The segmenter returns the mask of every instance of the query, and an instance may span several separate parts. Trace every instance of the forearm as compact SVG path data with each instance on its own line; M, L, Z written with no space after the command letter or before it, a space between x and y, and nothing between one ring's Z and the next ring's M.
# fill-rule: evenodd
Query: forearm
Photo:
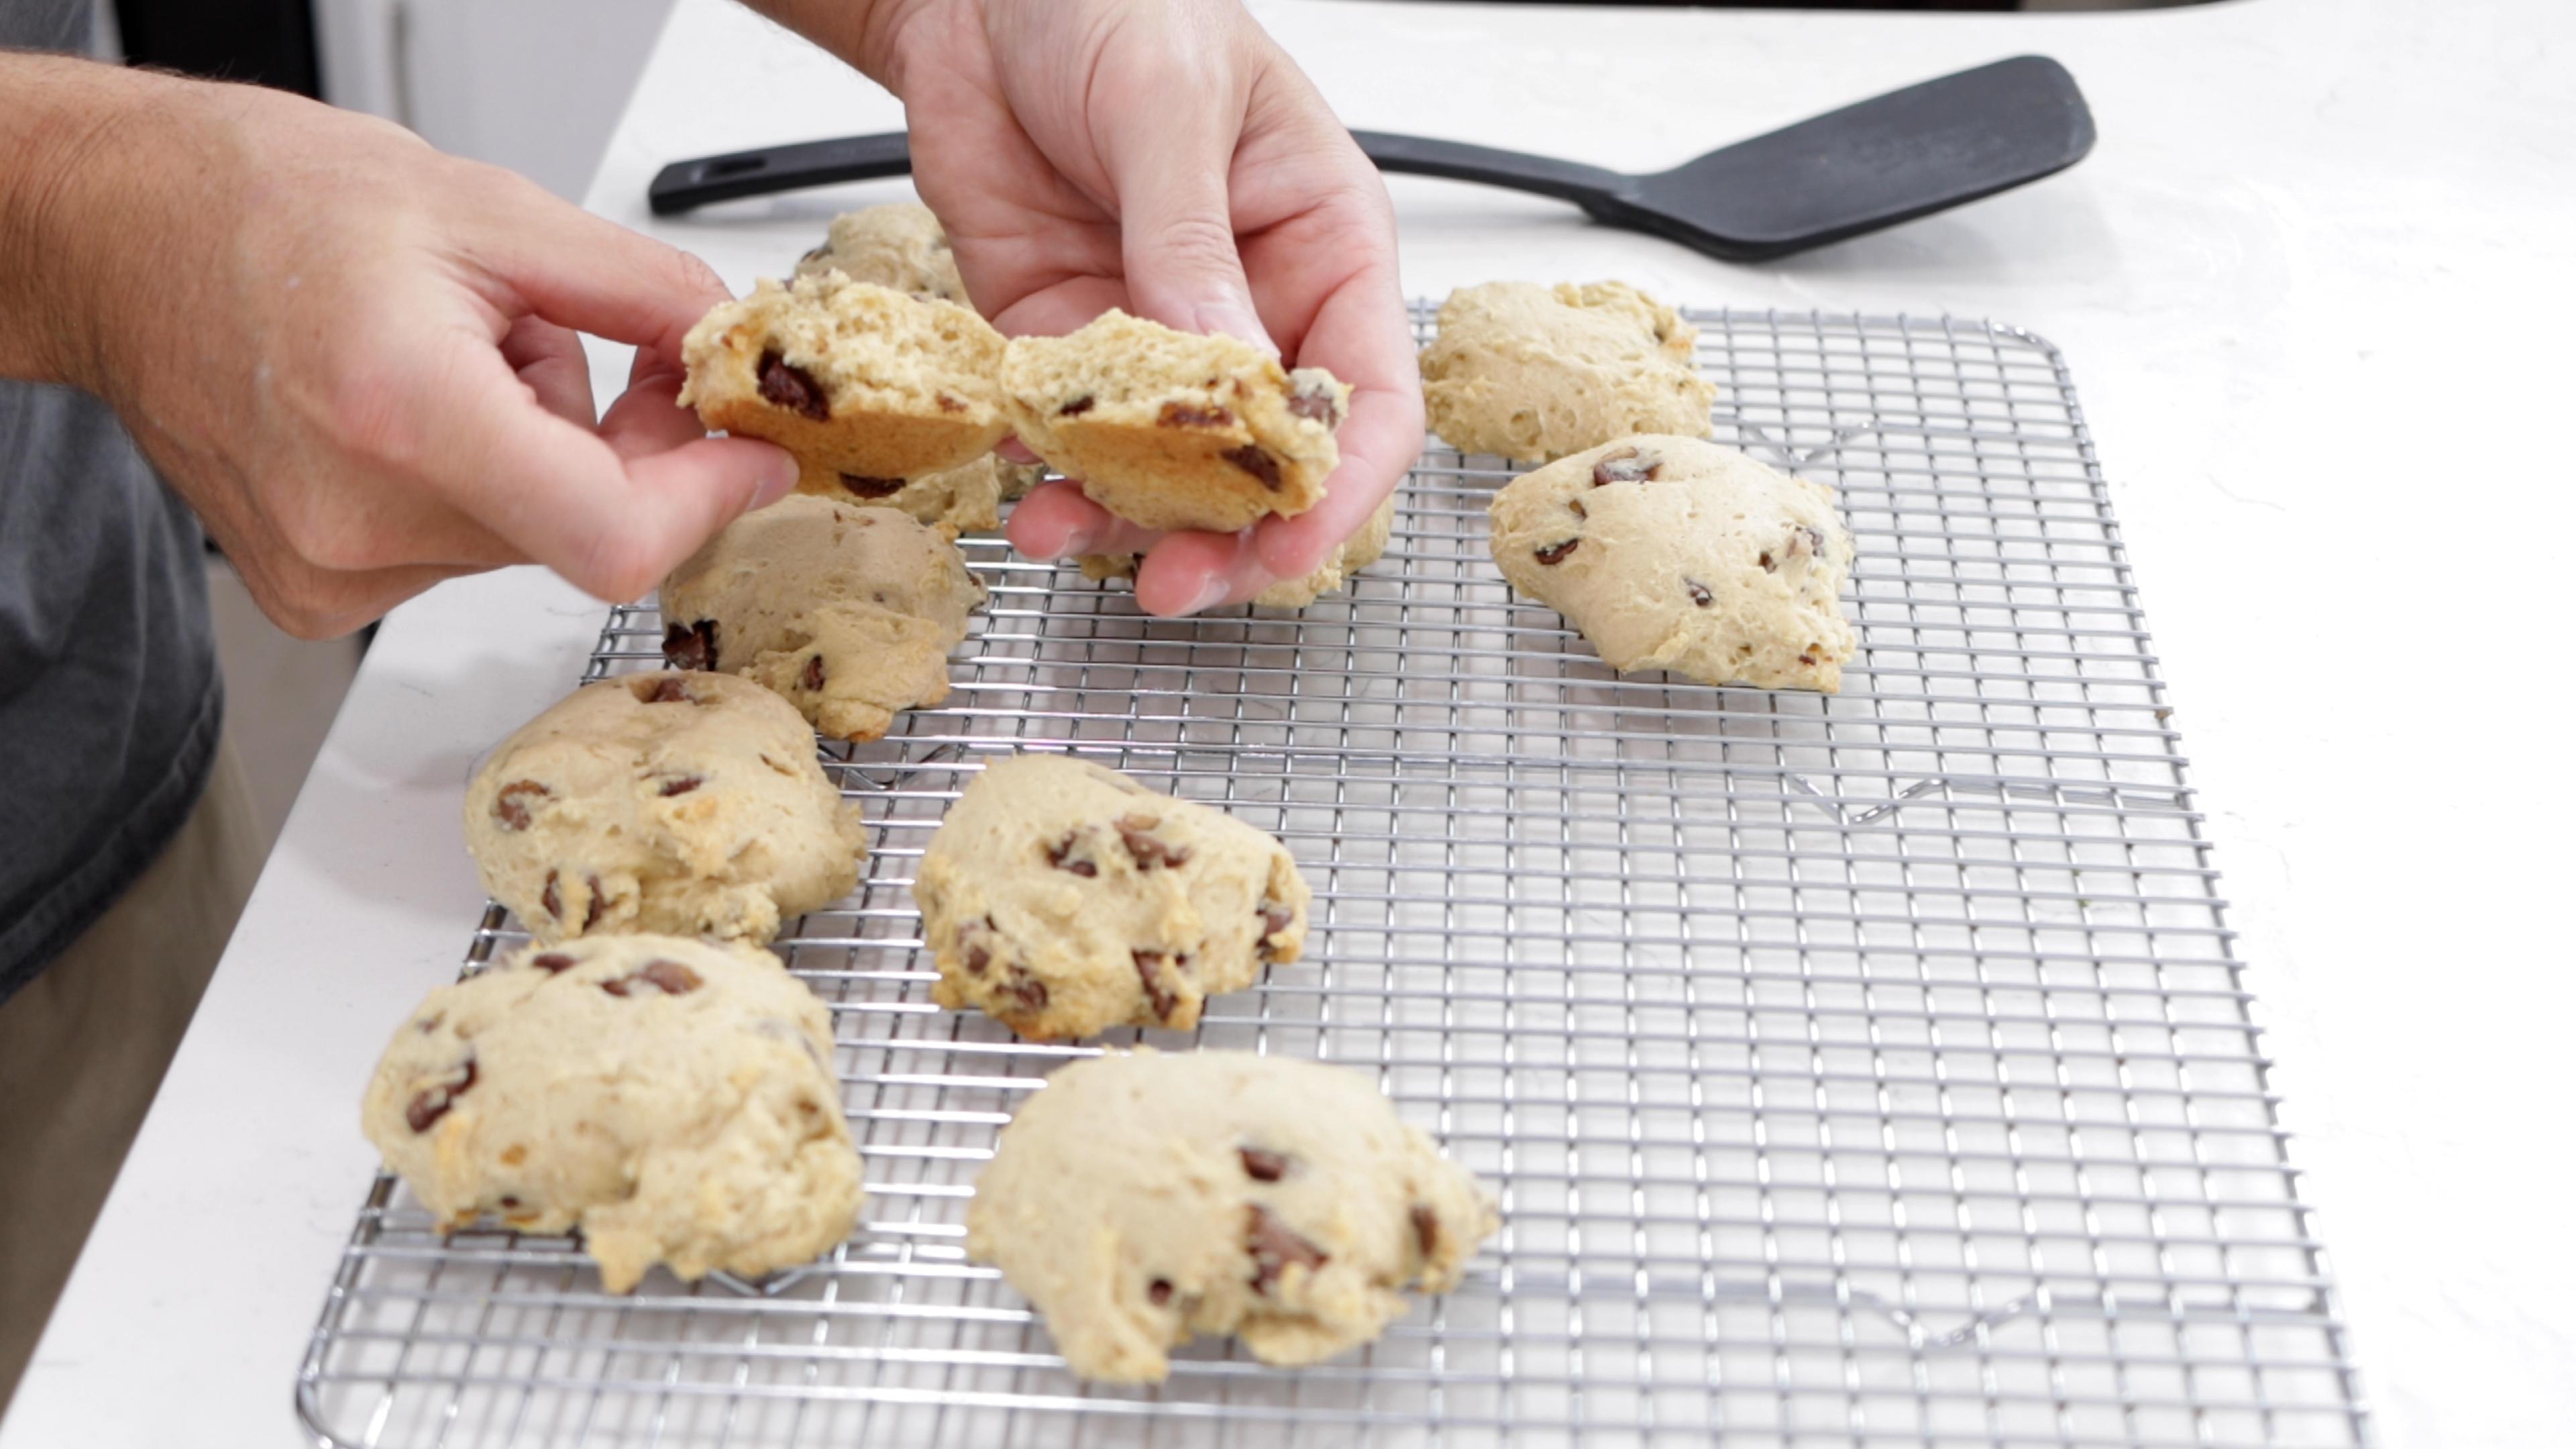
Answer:
M102 207L102 184L122 162L120 141L157 105L156 93L184 83L63 56L0 51L0 169L0 376L87 386L95 379L96 332L91 300L98 253L115 239L100 232L115 225L112 209Z
M905 22L918 11L940 4L971 3L975 0L744 0L745 5L810 39L901 96L902 88L893 37Z

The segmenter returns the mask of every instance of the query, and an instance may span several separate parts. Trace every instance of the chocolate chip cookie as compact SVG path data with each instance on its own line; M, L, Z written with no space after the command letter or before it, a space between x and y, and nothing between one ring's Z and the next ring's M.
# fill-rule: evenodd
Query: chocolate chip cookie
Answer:
M1185 334L1113 309L1070 335L1013 338L1002 363L1001 386L1017 438L1111 512L1148 528L1236 531L1270 515L1293 516L1316 503L1340 456L1333 435L1347 412L1349 388L1322 369L1285 370L1266 353L1233 337Z
M1490 504L1492 554L1512 586L1563 613L1616 671L1666 669L1705 683L1835 691L1856 643L1838 597L1853 564L1853 540L1838 517L1830 488L1776 471L1734 450L1695 438L1640 434L1576 454L1512 480Z
M706 426L777 443L797 456L804 476L905 481L964 466L990 450L1007 428L993 379L1004 347L1000 336L969 308L827 273L799 277L788 287L763 279L749 297L717 305L688 333L682 349L689 376L680 400L694 404Z
M756 683L728 675L671 672L625 676L589 685L542 713L492 751L469 785L464 814L466 837L485 888L543 941L639 931L766 942L783 922L851 890L866 848L858 808L842 800L817 763L811 731L789 703Z
M363 1099L362 1129L447 1231L482 1220L542 1235L578 1229L608 1291L627 1292L657 1262L692 1281L717 1268L752 1277L807 1261L849 1236L862 1198L861 1175L831 1067L832 1031L825 1006L765 953L649 934L530 947L478 976L434 990L392 1037Z
M660 598L666 625L663 654L672 667L730 672L758 682L792 703L821 733L853 741L881 738L898 710L942 703L949 693L947 657L965 635L969 615L987 596L950 540L896 510L797 494L736 520L664 580Z
M1064 1065L1006 1126L967 1213L967 1254L995 1267L1038 1308L1074 1374L1114 1382L1160 1382L1168 1372L1167 1350L1198 1334L1235 1334L1258 1359L1283 1366L1313 1363L1368 1341L1407 1309L1406 1289L1443 1293L1460 1282L1466 1262L1499 1225L1490 1195L1355 1071L1314 1062L1217 1050L1166 1056L1143 1050Z
M1205 805L1155 793L1118 772L1063 755L1027 754L988 763L929 841L914 890L940 977L931 994L945 1008L978 1007L1033 1040L1079 1037L1119 1024L1187 1029L1197 1024L1205 997L1249 985L1267 962L1294 961L1303 947L1309 891L1288 851L1267 834Z
M919 298L971 305L948 239L934 213L916 203L889 203L834 217L825 242L802 255L795 271L798 278L838 271L852 281L875 283Z
M897 509L952 540L963 533L992 529L998 524L1005 464L988 454L962 466L911 480L874 478L840 474L800 460L799 493Z
M1342 589L1349 577L1381 557L1390 536L1396 500L1393 494L1363 523L1361 529L1335 548L1315 571L1301 578L1278 580L1251 601L1259 607L1302 610L1324 595ZM1078 561L1082 571L1089 579L1133 578L1142 561L1140 555L1084 555Z
M1437 335L1420 354L1428 420L1434 432L1459 450L1527 462L1556 458L1638 432L1707 437L1715 388L1694 366L1695 329L1671 308L1622 282L1579 284L1496 282L1454 291L1440 309Z

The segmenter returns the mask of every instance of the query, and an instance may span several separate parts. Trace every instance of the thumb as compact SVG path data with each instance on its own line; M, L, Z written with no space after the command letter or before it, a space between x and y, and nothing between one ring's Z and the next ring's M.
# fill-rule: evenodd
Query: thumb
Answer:
M1256 310L1238 248L1230 207L1229 174L1242 120L1240 105L1194 116L1174 116L1155 107L1134 105L1109 153L1122 235L1122 258L1131 305L1138 314L1185 332L1232 335L1275 354L1278 350Z

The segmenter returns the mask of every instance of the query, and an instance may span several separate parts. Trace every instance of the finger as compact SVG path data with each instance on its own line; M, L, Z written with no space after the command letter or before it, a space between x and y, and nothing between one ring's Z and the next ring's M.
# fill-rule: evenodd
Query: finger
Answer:
M700 438L663 451L625 458L611 441L529 405L497 354L488 348L452 343L428 356L418 382L416 428L442 445L422 458L433 487L505 540L600 598L621 602L639 596L726 523L763 498L775 498L794 485L794 461L778 448L751 440Z
M1136 575L1135 592L1140 609L1164 617L1182 617L1227 604L1247 601L1273 581L1245 536L1185 530L1168 535L1148 552Z
M1178 75L1159 76L1161 94L1191 98L1178 106L1120 104L1103 122L1103 159L1116 195L1126 287L1139 314L1186 332L1227 334L1277 352L1256 308L1237 243L1228 181L1243 121L1243 97L1221 50L1197 47L1185 88L1169 85Z
M993 451L1006 462L1022 466L1038 464L1043 460L1032 450L1014 436L1004 438Z
M636 368L629 386L611 406L599 424L599 435L624 459L629 461L674 449L706 437L705 428L693 409L680 405L677 398L684 376L676 370L658 364ZM752 506L765 506L779 496L764 492ZM775 445L748 438L739 441L774 450ZM787 464L793 478L793 458ZM639 349L639 359L649 356Z
M577 333L533 315L518 317L500 343L503 357L535 395L537 402L549 412L579 426L590 427L598 418L586 360Z
M512 174L478 166L476 183L460 189L455 202L469 251L468 260L484 281L548 320L576 330L650 349L676 363L685 332L711 307L731 297L720 278L698 258L568 204Z
M1083 494L1078 484L1058 478L1039 485L1015 506L1006 535L1024 557L1054 559L1090 554L1135 554L1148 550L1162 535L1115 517Z

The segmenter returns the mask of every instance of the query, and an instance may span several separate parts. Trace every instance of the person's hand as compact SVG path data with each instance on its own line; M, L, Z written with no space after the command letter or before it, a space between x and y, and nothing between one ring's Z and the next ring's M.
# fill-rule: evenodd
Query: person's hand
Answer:
M37 101L94 113L89 143L56 179L39 220L54 373L109 399L153 463L192 505L272 619L307 638L347 632L445 577L529 559L606 600L634 599L732 517L791 488L793 460L766 442L712 438L676 400L682 334L727 289L696 259L569 206L508 172L443 156L400 128L267 90L142 76L66 61L0 56L30 66ZM629 391L598 419L576 329L639 346Z
M1005 334L1062 334L1113 306L1191 332L1223 332L1280 349L1292 365L1326 367L1355 389L1327 499L1296 519L1270 519L1241 536L1197 532L1157 535L1110 516L1068 483L1048 484L1020 503L1009 526L1012 543L1031 556L1147 552L1135 590L1144 609L1168 616L1249 598L1275 579L1305 575L1369 517L1418 455L1423 441L1420 383L1397 271L1392 208L1380 177L1304 76L1234 0L882 0L851 34L822 33L904 99L917 187L947 228L972 298ZM796 24L817 4L766 5Z

